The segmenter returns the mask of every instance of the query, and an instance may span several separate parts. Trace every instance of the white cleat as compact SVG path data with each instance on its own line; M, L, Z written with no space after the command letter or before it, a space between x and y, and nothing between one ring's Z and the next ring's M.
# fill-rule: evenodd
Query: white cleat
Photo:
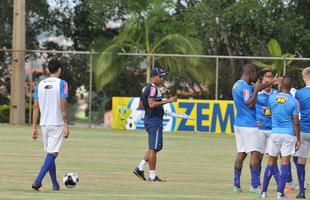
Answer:
M260 198L267 198L267 193L266 192L262 192L260 196Z
M277 194L277 199L286 200L288 199L286 195L279 192Z

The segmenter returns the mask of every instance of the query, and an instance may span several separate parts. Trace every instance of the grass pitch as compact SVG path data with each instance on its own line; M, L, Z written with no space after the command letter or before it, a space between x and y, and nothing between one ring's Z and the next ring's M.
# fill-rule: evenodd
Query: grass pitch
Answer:
M245 160L241 183L245 193L237 194L232 192L233 164L236 150L233 136L227 136L207 134L177 133L164 133L164 149L158 155L158 163L157 172L160 177L168 181L164 183L152 183L140 181L131 171L143 157L147 147L147 134L143 131L120 131L108 129L92 129L72 128L70 138L64 142L59 156L56 161L59 182L62 182L63 173L71 171L76 172L80 178L80 183L75 189L69 189L60 184L63 190L58 192L52 191L49 174L46 176L43 183L46 192L39 193L32 190L31 185L42 163L44 156L42 141L33 141L31 137L31 127L0 125L0 199L6 200L13 199L45 200L50 199L57 200L68 199L72 200L97 199L198 199L260 199L257 195L247 192L250 186L250 180L248 164L249 158ZM276 197L276 187L273 179L269 187L269 197ZM288 194L293 198L296 194ZM148 177L148 169L145 173Z

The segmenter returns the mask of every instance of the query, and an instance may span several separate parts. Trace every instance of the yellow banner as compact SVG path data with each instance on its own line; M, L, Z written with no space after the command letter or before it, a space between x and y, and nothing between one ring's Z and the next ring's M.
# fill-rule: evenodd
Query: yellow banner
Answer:
M172 112L186 114L195 119L192 120L188 119L176 118L164 115L163 119L164 131L181 131L204 132L211 132L219 134L229 134L233 133L233 128L236 112L233 101L228 101L222 100L218 101L210 100L191 100L179 99L178 101L173 103L164 105L164 110L167 112ZM138 108L139 101L139 97L113 97L112 102L112 106L113 118L112 127L116 129L126 129L131 130L140 129L144 129L143 121L144 115L144 111Z

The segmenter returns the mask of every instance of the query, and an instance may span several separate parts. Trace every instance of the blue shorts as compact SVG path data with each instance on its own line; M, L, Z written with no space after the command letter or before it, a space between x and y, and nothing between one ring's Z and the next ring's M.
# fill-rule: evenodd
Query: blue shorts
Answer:
M157 152L161 150L163 146L163 135L162 137L163 131L163 126L161 125L157 126L153 126L145 129L148 133L148 141L149 149L157 151Z

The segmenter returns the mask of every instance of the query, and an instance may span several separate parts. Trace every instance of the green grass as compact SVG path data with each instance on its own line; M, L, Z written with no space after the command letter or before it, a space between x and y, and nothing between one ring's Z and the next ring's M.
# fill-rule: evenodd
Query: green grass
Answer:
M52 191L49 176L44 179L45 192L41 193L32 190L31 185L39 169L44 156L42 141L33 141L31 137L31 127L0 125L0 199L6 200L11 199L51 199L55 200L66 199L76 200L93 199L194 199L258 199L257 195L248 193L236 194L232 192L232 186L233 164L236 150L233 136L223 136L204 134L179 133L175 134L166 133L164 137L164 150L158 154L158 164L157 173L168 182L163 183L152 183L140 181L131 171L143 157L147 147L146 141L147 136L144 131L121 131L106 129L91 129L73 128L69 139L65 141L57 161L58 178L61 182L64 173L70 171L78 173L80 180L80 185L74 189L69 189L62 187L63 191L57 192ZM247 157L245 163L242 178L242 186L246 191L250 186L250 180ZM276 193L273 179L270 186L269 197L275 197ZM293 193L288 196L293 197Z

